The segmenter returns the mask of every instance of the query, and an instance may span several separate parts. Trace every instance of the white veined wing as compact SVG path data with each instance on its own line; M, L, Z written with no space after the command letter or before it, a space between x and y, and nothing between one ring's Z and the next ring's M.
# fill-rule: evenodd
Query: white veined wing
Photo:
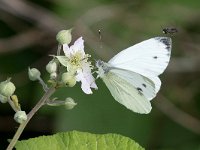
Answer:
M121 74L123 74L132 73L129 75L135 75L136 80L142 78L137 74L129 72L122 70L112 69L106 73L105 74L102 78L102 79L110 91L112 96L114 97L114 99L123 105L127 108L135 112L143 114L146 114L150 112L152 107L151 106L150 102L145 96L141 90L134 86L139 83L136 83L135 85L131 82L135 82L133 81L130 82L131 78L130 80L125 78L127 76L121 76ZM153 90L153 85L151 81L148 80L144 83L148 84L150 90ZM147 95L150 94L152 94L153 91L145 91Z
M120 52L111 59L108 63L115 67L124 69L132 71L140 74L146 77L154 77L160 75L166 68L169 62L171 53L171 44L172 46L171 38L167 37L157 37L146 40L130 47ZM155 81L158 82L160 81Z

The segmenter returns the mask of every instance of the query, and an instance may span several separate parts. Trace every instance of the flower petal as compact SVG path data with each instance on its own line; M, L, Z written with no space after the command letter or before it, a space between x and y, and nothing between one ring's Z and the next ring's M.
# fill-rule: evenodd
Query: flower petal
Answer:
M81 81L81 87L84 93L85 92L87 94L92 94L92 91L90 87L90 83L88 83L88 82L84 76L83 72L80 70L78 71L77 72L76 80L79 81Z
M68 44L63 44L63 49L65 56L68 56L66 57L70 58L70 53L71 55L72 51L69 47Z
M84 63L86 64L83 64L83 74L85 78L90 85L91 89L92 88L98 89L97 84L96 86L95 80L91 73L91 69L88 63Z
M90 87L96 89L98 89L97 85L96 85L94 77L90 74L86 74L88 75L86 76L85 77L88 83L90 83Z
M85 55L84 48L84 39L83 41L82 37L78 38L74 43L75 44L70 47L70 48L73 53L79 52L83 54L81 55Z

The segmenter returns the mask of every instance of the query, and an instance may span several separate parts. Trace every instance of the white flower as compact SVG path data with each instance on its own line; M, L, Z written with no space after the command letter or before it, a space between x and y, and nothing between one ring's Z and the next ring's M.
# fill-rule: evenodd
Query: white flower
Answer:
M91 73L91 64L88 60L88 58L91 55L85 54L84 49L84 42L81 36L80 38L75 41L74 45L70 46L70 47L66 44L63 45L63 50L66 57L68 58L66 66L68 70L68 72L74 72L76 76L76 81L81 82L81 87L83 91L87 94L92 94L92 92L91 88L93 88L97 89L97 84L96 86L95 80ZM61 63L62 65L62 62Z

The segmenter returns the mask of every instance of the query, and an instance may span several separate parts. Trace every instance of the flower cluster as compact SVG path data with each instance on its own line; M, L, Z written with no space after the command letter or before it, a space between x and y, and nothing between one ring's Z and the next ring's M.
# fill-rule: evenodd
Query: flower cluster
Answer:
M75 41L73 45L69 46L69 42L62 45L64 54L66 56L57 56L57 57L59 61L63 66L67 67L67 72L62 75L62 81L66 84L70 86L71 86L75 85L76 82L81 82L81 87L83 91L87 94L92 94L92 92L91 88L97 89L97 85L95 84L95 80L91 72L92 66L90 61L88 61L88 58L91 56L87 54L85 54L84 49L84 41L82 37L80 37ZM72 36L70 35L68 31L64 37L63 35L61 36L66 38L64 39L69 39L65 37L67 36Z
M72 37L71 33L72 29L68 30L63 30L58 33L56 37L57 41L59 42L58 46L57 55L53 55L53 59L49 61L46 66L46 70L49 74L48 84L42 79L42 75L40 71L36 68L28 68L28 76L31 81L37 81L41 84L44 91L44 94L31 111L27 114L21 108L17 95L14 95L16 88L13 82L11 82L11 78L8 78L7 80L0 82L0 103L8 103L15 112L14 116L14 120L20 125L15 135L11 141L7 149L13 149L13 148L22 132L27 124L33 116L43 105L56 106L64 106L68 110L72 109L78 104L70 97L65 98L65 100L61 100L56 97L52 97L54 93L58 88L63 87L73 87L77 82L81 82L81 88L85 94L92 94L92 88L97 89L96 83L91 71L93 68L90 61L89 62L90 55L86 54L84 50L84 41L82 37L78 38L72 45L68 45L71 43Z
M84 41L82 37L78 38L73 44L69 46L72 40L71 30L62 30L57 34L56 38L59 43L57 54L46 66L46 70L50 75L49 83L51 84L51 87L48 86L42 78L39 70L35 68L28 68L28 74L30 81L38 81L42 86L46 94L53 88L54 89L65 86L69 87L73 87L77 82L81 82L81 88L85 94L92 94L92 88L97 89L97 85L96 85L94 77L92 75L91 71L93 68L89 59L90 55L86 54L84 51ZM5 81L0 82L0 103L6 103L8 102L15 112L14 118L16 122L20 123L20 124L27 120L27 116L25 111L22 111L17 97L14 93L16 89L15 85L11 81L11 77ZM72 98L68 97L64 100L57 100L57 98L52 98L48 97L45 101L41 103L41 105L46 104L50 106L60 106L64 105L67 110L74 108L77 104ZM62 55L60 54L62 49Z

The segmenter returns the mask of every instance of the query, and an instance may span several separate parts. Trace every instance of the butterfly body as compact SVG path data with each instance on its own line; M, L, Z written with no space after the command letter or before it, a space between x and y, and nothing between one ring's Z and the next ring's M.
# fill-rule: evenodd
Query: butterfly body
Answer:
M155 97L161 86L161 82L158 76L164 71L167 66L169 62L171 51L171 39L167 37L157 37L142 42L128 48L122 51L115 56L107 63L100 60L96 61L96 65L98 69L98 75L104 82L110 91L115 100L122 104L127 108L135 112L139 113L146 114L150 112L152 107L150 101Z

